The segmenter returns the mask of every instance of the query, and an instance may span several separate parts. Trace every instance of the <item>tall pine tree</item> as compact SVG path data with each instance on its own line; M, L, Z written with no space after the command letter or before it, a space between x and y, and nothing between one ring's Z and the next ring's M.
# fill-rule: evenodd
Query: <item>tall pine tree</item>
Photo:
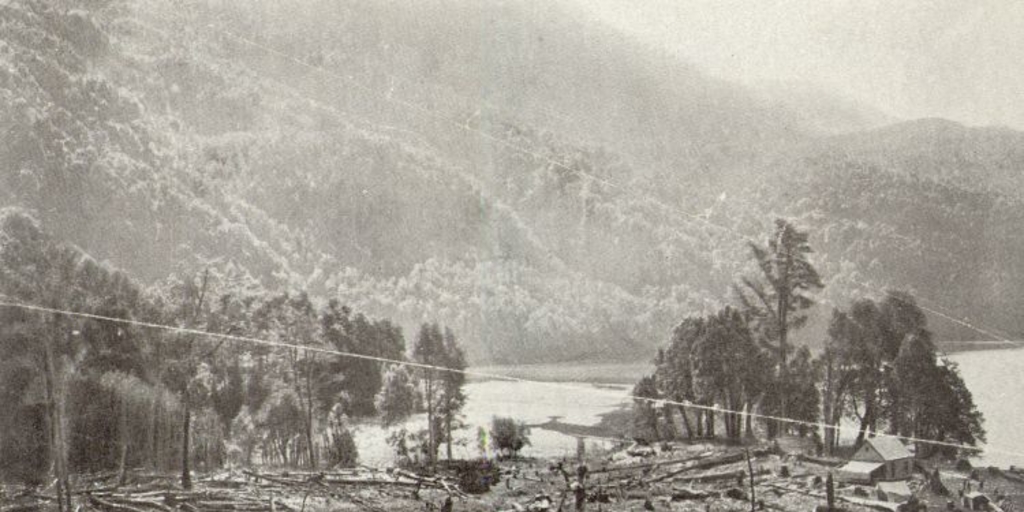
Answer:
M763 344L777 355L780 385L784 389L789 389L788 374L789 370L788 359L790 353L789 332L806 324L807 317L805 312L813 303L810 294L824 287L820 277L808 258L812 250L809 245L807 233L798 230L784 219L777 219L775 229L765 246L749 243L752 253L760 270L758 278L742 278L742 286L735 287L739 300L755 321L762 337ZM787 416L789 397L782 394L777 414Z

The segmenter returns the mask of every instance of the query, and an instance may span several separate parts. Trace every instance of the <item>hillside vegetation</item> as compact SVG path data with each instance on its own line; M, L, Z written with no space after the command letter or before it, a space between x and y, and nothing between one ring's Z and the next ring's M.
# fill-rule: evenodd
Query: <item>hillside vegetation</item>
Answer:
M245 288L304 289L377 317L391 318L409 333L423 321L438 321L456 329L472 363L536 362L564 359L647 359L684 315L715 309L737 277L751 266L745 240L760 238L777 216L789 217L810 232L827 299L843 306L851 297L892 287L914 290L922 303L1013 335L1024 327L1012 311L1019 302L1024 269L1014 262L1021 249L1020 134L1009 130L968 128L947 122L923 121L835 135L834 125L853 130L874 116L849 107L808 110L705 76L691 66L630 40L563 2L506 1L491 5L443 0L422 2L69 0L64 2L18 1L0 9L0 148L2 205L27 207L47 230L148 283L213 267ZM829 305L817 308L801 343L819 343ZM939 339L981 336L934 317L932 325Z

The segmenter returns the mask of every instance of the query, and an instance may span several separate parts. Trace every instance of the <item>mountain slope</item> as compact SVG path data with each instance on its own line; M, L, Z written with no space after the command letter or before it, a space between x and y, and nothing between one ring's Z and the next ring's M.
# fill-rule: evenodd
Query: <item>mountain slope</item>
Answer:
M841 151L860 160L907 175L916 175L924 179L938 180L955 186L974 190L982 189L1024 197L1024 182L1021 178L1021 171L1024 167L1024 133L1001 127L967 127L957 123L940 119L923 119L895 124L859 133L829 139L825 146L833 152Z
M1024 274L1014 256L1021 247L1013 230L1024 208L1009 194L1019 133L949 127L936 131L912 123L826 138L812 136L831 118L704 77L691 67L645 49L561 4L512 1L489 5L441 0L420 3L195 1L183 5L116 0L69 11L27 0L5 9L0 42L0 77L3 179L2 203L31 207L50 230L150 282L212 266L268 289L301 288L398 322L410 333L423 321L442 321L457 330L474 362L520 362L559 359L646 359L682 316L721 305L737 276L754 272L745 243L762 237L777 214L792 217L812 231L816 262L828 281L827 296L837 303L890 286L913 288L955 310L1013 332L1024 330L1010 312ZM801 336L803 342L819 343L825 307ZM963 337L968 333L940 324L940 336ZM965 290L949 301L948 289Z
M829 138L780 159L768 174L764 188L748 200L762 204L776 204L780 214L796 218L812 230L814 244L834 262L846 262L846 271L836 266L834 279L861 282L865 293L877 293L885 287L902 287L915 291L923 305L944 314L931 317L941 339L986 339L1017 336L1024 331L1024 324L1015 312L1024 284L1024 238L1018 228L1024 220L1024 198L1021 194L1019 174L1024 165L1020 151L1024 144L1024 134L1001 128L970 128L943 120L922 120L888 126L875 130ZM981 329L972 329L942 316L949 315Z

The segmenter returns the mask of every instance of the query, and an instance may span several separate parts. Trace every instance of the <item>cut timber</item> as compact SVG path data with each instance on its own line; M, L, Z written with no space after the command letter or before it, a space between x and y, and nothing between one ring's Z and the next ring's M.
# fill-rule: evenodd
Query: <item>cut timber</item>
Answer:
M676 483L707 483L728 480L738 480L741 478L746 479L748 476L748 472L743 470L730 471L710 474L708 474L679 477L672 480ZM767 470L763 470L753 473L757 476L771 473Z
M45 509L45 502L41 502L29 503L25 503L7 506L0 508L0 512L37 512Z
M454 494L464 498L468 496L441 477L428 477L420 475L401 469L395 469L394 474L414 480L419 483L429 484L440 487L450 494Z
M715 457L696 463L648 480L646 483L655 483L666 480L687 472L712 468L727 464L739 462L745 460L745 454L741 452ZM758 450L751 453L752 456L759 457L767 454L768 450Z
M692 457L638 464L624 466L608 467L599 468L589 472L592 475L597 474L646 469L655 469L660 467L686 463L702 460L712 456L712 453L703 453Z
M703 500L720 497L720 493L716 492L685 489L674 490L671 496L671 500L676 501Z
M400 487L420 488L424 487L441 489L450 494L462 497L467 496L444 478L423 476L405 470L395 469L389 475L373 472L363 472L365 476L360 478L356 472L348 472L337 474L326 473L302 474L287 477L278 475L243 470L244 474L251 477L258 482L262 480L290 488L302 487L307 488L312 485L320 487L349 485L357 486Z
M102 510L109 512L145 512L144 510L132 506L115 503L101 499L93 495L89 495L88 498L91 505Z
M847 461L822 457L818 457L802 454L797 454L796 456L798 460L828 467L838 467Z

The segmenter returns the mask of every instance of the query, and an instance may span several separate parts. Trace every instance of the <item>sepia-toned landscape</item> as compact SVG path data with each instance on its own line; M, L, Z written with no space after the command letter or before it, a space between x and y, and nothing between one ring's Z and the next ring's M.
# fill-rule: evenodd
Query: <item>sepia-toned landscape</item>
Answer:
M40 510L130 512L393 510L533 512L767 510L1023 510L1024 440L1020 435L1024 330L1024 106L1017 95L1024 82L1024 8L1005 3L751 1L409 0L0 0L0 412L0 512Z

